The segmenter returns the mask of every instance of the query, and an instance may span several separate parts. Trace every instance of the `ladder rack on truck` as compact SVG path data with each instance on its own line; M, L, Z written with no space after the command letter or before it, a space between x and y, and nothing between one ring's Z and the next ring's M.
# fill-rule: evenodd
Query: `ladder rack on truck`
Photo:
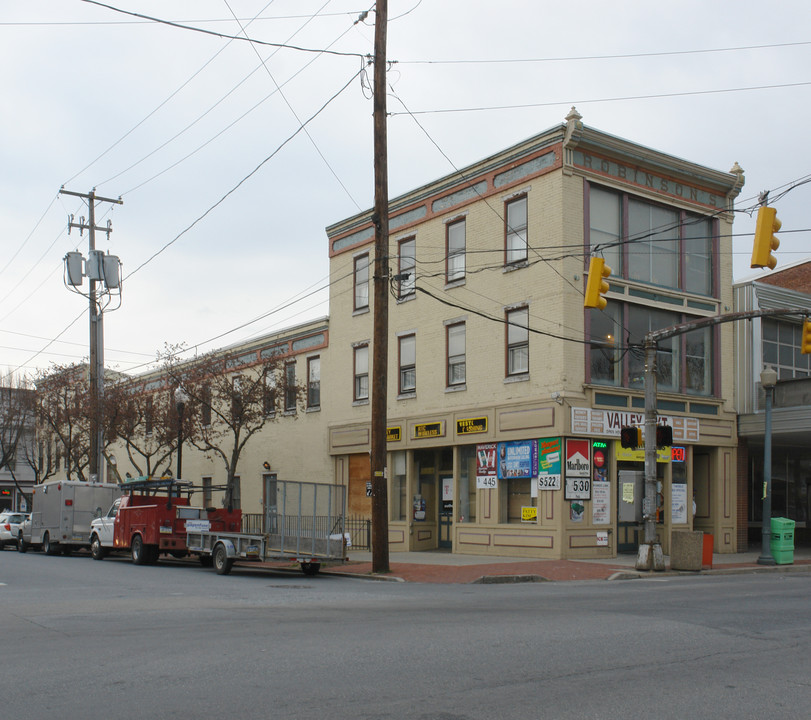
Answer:
M266 479L265 494L264 533L254 534L218 531L206 526L206 521L187 523L187 546L189 551L211 559L218 574L228 574L236 560L270 561L287 560L299 562L304 574L317 574L323 561L346 561L346 543L344 531L345 501L345 487L320 483L277 480L271 477Z

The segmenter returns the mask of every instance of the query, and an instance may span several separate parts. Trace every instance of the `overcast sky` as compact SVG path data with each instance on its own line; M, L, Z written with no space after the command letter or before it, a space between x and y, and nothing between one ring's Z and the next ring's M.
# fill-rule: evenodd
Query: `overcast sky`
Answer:
M112 220L113 234L97 233L96 247L121 257L124 273L123 295L104 314L106 365L128 373L145 371L165 344L184 343L203 352L328 314L326 226L373 206L371 67L362 75L362 57L373 53L374 13L358 23L358 17L373 4L346 0L109 0L116 8L228 35L246 33L264 46L144 20L80 0L6 0L0 4L0 62L3 91L0 119L0 369L29 373L53 363L80 362L88 356L87 299L64 287L63 256L73 249L88 254L87 236L67 228L69 214L88 217L80 198L57 194L60 188L124 200L122 206L97 205L97 225ZM657 2L643 1L389 0L389 186L394 197L560 123L574 104L588 126L724 172L738 161L747 179L737 207L751 211L760 191L769 189L783 224L778 268L811 256L811 184L794 185L811 177L811 17L806 0L763 3L752 0ZM758 275L749 269L754 219L738 212L733 243L735 281Z

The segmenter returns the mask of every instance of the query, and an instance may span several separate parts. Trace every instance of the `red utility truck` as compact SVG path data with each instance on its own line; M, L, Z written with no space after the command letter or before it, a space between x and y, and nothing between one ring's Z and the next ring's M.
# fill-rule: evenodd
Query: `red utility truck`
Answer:
M172 478L155 479L140 477L126 480L121 484L122 496L112 506L106 515L93 521L90 542L92 556L101 560L109 550L129 550L134 564L148 564L156 562L160 554L170 554L176 558L188 555L187 532L191 529L208 528L237 533L241 528L241 511L210 508L195 507L190 504L191 486Z

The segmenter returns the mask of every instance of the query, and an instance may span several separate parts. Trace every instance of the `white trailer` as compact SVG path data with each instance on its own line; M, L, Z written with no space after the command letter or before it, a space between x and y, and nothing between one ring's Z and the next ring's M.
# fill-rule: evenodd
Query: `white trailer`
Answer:
M199 555L204 565L212 564L218 574L228 574L236 560L257 561L291 560L299 563L304 574L313 575L319 571L322 561L346 561L347 539L344 529L345 503L345 487L331 484L277 480L273 476L266 478L265 494L264 532L255 534L211 531L204 520L187 522L187 546L189 551Z
M103 515L121 493L119 485L110 483L93 483L77 481L53 481L33 486L33 492L31 527L31 544L42 548L48 554L68 554L73 550L89 546L92 519Z

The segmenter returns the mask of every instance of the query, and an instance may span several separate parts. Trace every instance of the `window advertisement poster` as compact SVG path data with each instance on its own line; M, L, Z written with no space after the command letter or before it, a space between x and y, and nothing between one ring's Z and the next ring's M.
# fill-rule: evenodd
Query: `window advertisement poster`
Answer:
M688 520L687 515L687 483L673 483L671 486L671 520L673 524L686 524Z
M538 441L539 448L538 453L539 460L537 486L538 490L561 490L562 446L562 438L543 438Z
M590 444L589 440L569 439L566 442L565 477L565 492L564 499L569 500L591 500L591 475Z
M486 489L497 488L498 484L497 466L498 450L496 443L488 443L476 445L476 467L477 489Z
M537 452L538 444L536 440L514 441L498 443L498 479L531 478L535 475L535 469L537 465Z
M605 525L610 524L610 491L611 485L609 481L599 480L595 477L592 487L592 523L595 525Z

